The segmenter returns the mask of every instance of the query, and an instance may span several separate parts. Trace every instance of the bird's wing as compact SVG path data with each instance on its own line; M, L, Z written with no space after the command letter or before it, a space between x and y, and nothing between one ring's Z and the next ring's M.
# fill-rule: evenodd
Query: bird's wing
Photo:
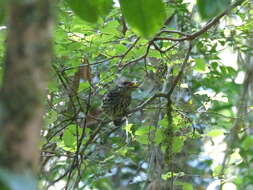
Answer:
M120 93L117 89L113 89L115 90L112 90L105 95L103 99L103 103L106 104L112 104L116 103L119 97L120 97Z

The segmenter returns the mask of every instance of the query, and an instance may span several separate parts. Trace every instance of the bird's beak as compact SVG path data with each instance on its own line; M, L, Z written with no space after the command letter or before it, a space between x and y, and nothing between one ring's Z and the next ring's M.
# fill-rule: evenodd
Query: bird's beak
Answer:
M137 88L141 85L140 84L132 82L129 84L129 87L133 88Z

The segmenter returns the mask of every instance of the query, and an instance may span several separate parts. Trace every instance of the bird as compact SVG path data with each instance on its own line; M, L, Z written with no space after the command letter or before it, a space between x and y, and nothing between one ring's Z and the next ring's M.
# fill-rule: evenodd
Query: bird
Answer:
M127 113L129 105L130 105L131 101L131 94L137 87L138 89L138 84L134 82L127 81L123 81L119 83L118 83L116 87L111 90L110 90L104 95L102 109L106 115L111 118L115 126L120 126L124 123L123 117L125 117Z

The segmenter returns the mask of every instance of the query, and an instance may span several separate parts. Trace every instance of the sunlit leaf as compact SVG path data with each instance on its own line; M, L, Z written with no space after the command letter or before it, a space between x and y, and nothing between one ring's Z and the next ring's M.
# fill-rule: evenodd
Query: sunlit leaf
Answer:
M150 127L142 127L138 128L135 132L135 135L140 136L148 134L150 131Z
M144 135L140 136L136 136L137 143L138 142L142 144L145 144L146 145L150 143L149 138L149 136L147 135Z
M202 58L199 58L195 59L195 61L194 70L199 71L205 71L206 69L206 63L204 59Z
M216 137L220 136L224 134L224 130L220 129L215 129L210 131L205 135L212 137Z
M215 177L219 175L221 171L222 167L221 165L217 165L213 170L213 176Z
M84 82L81 82L79 85L79 86L78 92L80 92L84 90L87 90L90 86L90 85L88 81Z
M173 142L172 149L174 150L171 150L175 153L181 152L182 148L183 148L184 142L185 139L182 137L175 137L174 139L173 137Z
M168 126L168 119L166 115L163 119L158 122L159 125L165 128L169 127Z
M243 148L243 149L248 150L253 147L253 136L247 136L243 141L241 145Z
M163 173L161 177L163 180L167 180L172 177L172 172L168 172L164 174Z
M75 133L76 129L76 125L72 125L74 124L70 125L69 125L65 131L64 130L63 139L64 145L69 148L74 149L76 145L76 137Z
M184 190L193 190L193 188L192 184L184 182L178 181L177 180L176 184L183 187L181 188Z
M164 137L164 130L160 129L157 129L155 135L155 139L154 140L157 145L161 143L163 141Z

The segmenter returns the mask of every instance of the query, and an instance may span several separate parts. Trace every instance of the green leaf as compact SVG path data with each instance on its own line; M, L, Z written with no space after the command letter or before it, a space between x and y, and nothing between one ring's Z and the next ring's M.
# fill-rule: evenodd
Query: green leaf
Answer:
M6 0L0 0L0 25L3 24L5 18L6 4Z
M85 81L87 82L81 82L79 85L78 93L79 92L80 92L89 88L90 86L89 82Z
M185 190L193 190L193 188L192 184L179 181L178 182L177 180L176 185L182 186L182 189Z
M164 128L167 128L168 126L168 119L166 115L163 119L158 122L158 124Z
M197 58L196 60L195 58L195 63L194 70L199 71L205 71L206 69L206 64L204 59L202 58Z
M71 126L70 124L64 132L63 137L63 139L64 145L69 148L74 149L76 145L76 134L75 136L76 125L71 124Z
M224 134L224 131L221 129L215 129L210 131L205 135L211 137L216 137L220 136Z
M102 17L109 13L109 12L111 9L113 4L113 0L66 0L66 1L70 7L74 12L76 14L81 18L86 21L92 23L96 23L100 17Z
M128 151L132 151L135 149L132 147L121 147L118 151L117 149L117 153L122 156L125 157L127 155Z
M149 136L147 135L143 135L141 136L136 136L136 139L139 143L147 145L148 143L149 145Z
M215 177L219 176L220 172L221 172L222 166L221 165L217 165L213 170L213 177Z
M0 23L1 25L4 21L5 16L4 11L2 7L0 7Z
M134 135L133 134L133 130L132 132L133 123L132 125L131 123L123 127L124 130L131 135L132 139Z
M164 174L162 174L162 179L165 180L166 180L172 177L172 172L168 172ZM185 173L183 172L179 172L177 173L173 173L173 176L176 177L180 177L185 176ZM181 185L182 183L177 181L176 183L177 185Z
M163 141L164 137L164 130L160 129L157 129L156 132L154 141L156 142L154 143L158 145Z
M113 20L113 21L110 22L105 25L105 27L100 29L100 30L102 33L106 33L112 35L112 36L114 35L118 35L119 33L118 28L120 25L118 21Z
M182 137L175 137L174 139L173 137L173 142L172 149L173 153L176 153L181 152L182 148L183 148L184 142L185 139Z
M126 20L136 33L146 38L151 38L162 26L164 22L166 16L166 12L164 4L162 0L120 0L120 5L122 9L123 14L126 19Z
M163 173L161 177L163 180L167 180L172 177L172 172L168 172L164 174Z
M230 2L230 0L197 0L197 4L199 13L201 17L201 18L205 20L210 19L216 16L222 12L229 6Z
M247 136L243 141L241 145L242 146L244 150L249 150L252 146L253 148L253 136Z
M150 127L141 127L135 131L135 135L138 136L140 136L148 134L150 131L151 130Z
M57 116L58 118L58 113L54 110L53 109L49 111L46 116L45 120L47 124L52 124L55 120L56 122Z
M48 84L48 88L49 92L56 92L58 90L58 86L56 85L58 85L56 81L54 80L50 80Z
M132 130L133 124L129 124L127 125L123 128L127 131L125 132L132 133Z

